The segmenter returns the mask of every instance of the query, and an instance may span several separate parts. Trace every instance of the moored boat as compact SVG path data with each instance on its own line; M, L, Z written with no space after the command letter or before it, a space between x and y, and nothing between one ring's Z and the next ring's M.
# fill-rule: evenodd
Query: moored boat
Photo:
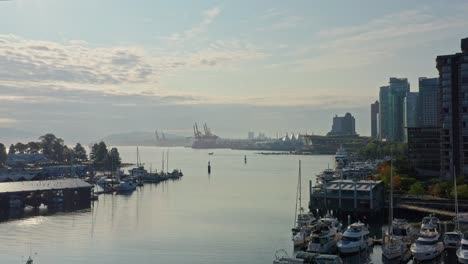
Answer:
M362 222L358 222L350 225L343 234L340 241L337 244L338 250L341 254L345 254L356 253L367 248L372 245L372 241L369 237L369 231L367 227Z

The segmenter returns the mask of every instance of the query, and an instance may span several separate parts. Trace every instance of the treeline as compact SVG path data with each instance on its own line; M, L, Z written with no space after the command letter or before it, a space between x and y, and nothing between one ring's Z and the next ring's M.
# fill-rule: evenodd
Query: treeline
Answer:
M121 165L121 157L116 147L109 150L104 142L97 143L92 146L89 158L86 149L78 142L74 147L70 147L64 144L64 140L55 136L54 134L49 133L39 137L39 141L34 141L26 143L19 142L15 144L11 144L7 150L4 144L0 143L0 164L5 164L9 154L34 154L39 153L44 155L49 160L61 164L79 164L83 162L90 161L99 169L104 169L108 170L115 169Z
M371 141L373 142L368 143L365 147L358 150L356 154L367 159L382 159L386 157L392 156L396 159L398 158L402 158L407 156L407 144L403 143L391 143L375 141Z

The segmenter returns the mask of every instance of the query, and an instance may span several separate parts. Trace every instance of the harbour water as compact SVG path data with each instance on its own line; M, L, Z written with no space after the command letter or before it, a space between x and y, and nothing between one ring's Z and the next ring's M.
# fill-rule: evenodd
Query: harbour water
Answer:
M220 150L196 150L184 148L170 148L169 168L181 168L185 176L181 180L164 182L157 185L145 185L130 195L101 195L90 209L76 212L49 214L44 208L29 214L36 215L0 223L0 263L19 263L29 255L30 251L38 253L35 263L69 263L110 263L114 264L141 263L188 263L211 264L233 263L260 264L271 263L276 249L285 249L292 254L291 229L293 223L298 167L298 160L302 159L303 193L307 198L308 185L306 180L310 179L333 162L333 156L263 155L250 151ZM162 149L153 147L140 147L140 157L147 168L160 169ZM382 263L380 247L374 247L371 252L345 258L345 263ZM124 162L136 162L136 147L118 147ZM212 172L210 176L207 172L207 162L211 160ZM450 259L434 263L452 263ZM247 154L247 164L243 162ZM214 155L207 154L214 151Z

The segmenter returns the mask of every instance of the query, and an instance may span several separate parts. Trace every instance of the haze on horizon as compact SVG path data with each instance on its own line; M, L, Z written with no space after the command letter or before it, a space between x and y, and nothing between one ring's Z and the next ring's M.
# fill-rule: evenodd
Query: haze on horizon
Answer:
M262 131L271 136L288 132L311 132L322 135L330 130L332 117L350 112L356 117L357 132L362 135L370 135L370 104L378 98L378 86L385 85L390 77L408 77L411 83L411 91L417 91L417 77L436 77L435 56L459 52L460 39L468 36L468 3L464 1L360 1L360 5L350 1L295 1L294 5L286 1L121 1L13 0L0 2L0 129L15 129L30 132L35 135L52 132L68 141L90 142L112 133L159 130L184 135L191 135L193 122L207 123L216 134L225 137L246 137L248 131Z

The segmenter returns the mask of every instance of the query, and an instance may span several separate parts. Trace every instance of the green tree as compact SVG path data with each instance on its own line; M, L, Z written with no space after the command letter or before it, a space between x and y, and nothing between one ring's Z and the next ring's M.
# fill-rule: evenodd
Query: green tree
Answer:
M73 149L66 146L64 146L63 153L63 161L69 163L73 163L75 160L75 154Z
M25 153L27 149L27 145L24 144L20 142L19 142L15 144L15 150L19 152L20 153Z
M65 159L63 158L64 146L64 142L62 139L58 138L53 134L49 133L49 134L44 135L39 138L41 142L40 142L43 154L49 159L54 161L61 162Z
M90 155L90 159L96 164L102 164L108 153L107 145L102 141L98 143L93 145Z
M6 148L4 144L0 143L0 164L4 164L7 159L7 155Z
M15 154L16 150L15 152L15 148L13 144L11 144L9 148L8 155L13 154Z
M37 153L40 152L41 148L41 144L38 142L29 142L25 145L27 145L27 152L31 154L33 153Z
M83 146L79 143L77 143L73 150L74 150L75 158L79 161L86 161L87 159L87 155L86 151Z
M106 155L103 162L104 169L107 170L113 171L117 169L121 164L121 160L120 155L117 148L112 148Z
M408 193L412 195L424 195L425 193L425 192L424 188L420 182L416 182L411 185L409 190Z

